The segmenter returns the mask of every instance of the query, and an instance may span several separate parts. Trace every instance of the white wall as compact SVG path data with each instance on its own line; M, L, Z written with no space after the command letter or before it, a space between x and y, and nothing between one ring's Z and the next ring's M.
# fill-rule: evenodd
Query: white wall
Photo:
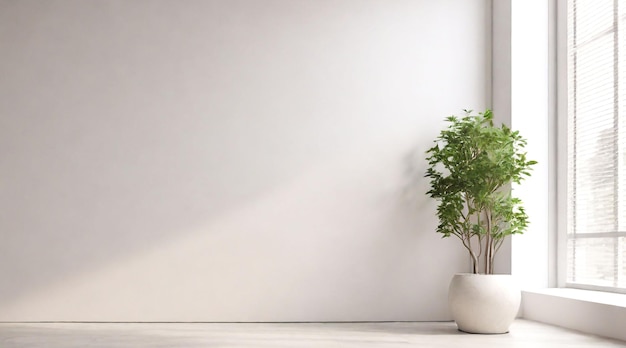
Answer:
M553 183L549 181L553 159L550 155L551 149L550 120L553 116L549 101L551 91L548 68L549 60L549 3L541 0L532 1L524 0L499 0L493 2L492 70L493 106L494 113L504 122L520 132L528 142L526 149L529 158L540 162L533 167L532 176L525 179L521 185L514 185L513 194L522 200L530 221L529 227L523 235L515 235L509 241L505 262L510 266L509 270L517 279L525 290L548 287L549 277L549 237L554 228L550 223L549 215L553 205L551 191Z
M435 233L435 203L425 197L424 153L441 126L441 119L464 108L484 109L487 101L488 1L368 0L283 0L147 1L0 0L0 280L0 320L180 321L447 320L446 290L452 273L468 270L468 260L456 240L442 240Z
M529 230L523 235L513 236L512 249L512 273L523 285L524 290L543 288L549 286L550 276L550 234L556 233L548 217L553 214L553 182L549 181L553 169L554 158L551 154L552 148L551 119L555 118L554 111L549 103L553 90L549 89L549 66L550 62L549 43L549 2L543 1L511 0L511 91L512 126L527 138L528 142L526 148L529 158L539 162L533 168L532 176L528 178L519 186L513 188L514 192L524 203L530 222ZM529 21L535 24L528 26Z
M504 261L510 268L503 271L513 274L525 290L547 287L549 282L550 252L549 238L554 229L550 222L549 215L553 205L551 190L554 183L550 181L553 159L551 155L552 141L549 131L553 111L549 103L550 94L548 65L550 57L549 44L548 2L539 0L493 0L492 73L492 103L495 116L521 133L529 141L526 150L529 158L539 162L533 168L531 177L525 179L521 185L514 185L513 194L522 200L530 221L529 227L524 234L513 236L504 246Z

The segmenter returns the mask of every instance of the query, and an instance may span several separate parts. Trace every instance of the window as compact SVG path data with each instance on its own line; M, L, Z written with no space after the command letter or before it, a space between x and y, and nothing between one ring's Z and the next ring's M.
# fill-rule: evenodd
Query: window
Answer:
M567 8L567 104L568 131L567 238L566 286L626 292L626 0L567 0Z

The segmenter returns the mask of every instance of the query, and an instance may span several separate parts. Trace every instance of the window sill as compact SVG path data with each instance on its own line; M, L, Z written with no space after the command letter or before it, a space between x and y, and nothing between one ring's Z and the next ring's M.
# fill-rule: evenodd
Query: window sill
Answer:
M626 294L622 294L566 288L551 288L522 292L522 318L542 322L588 333L626 341L626 333L624 329L624 323L626 323Z
M529 293L541 294L551 296L566 298L574 300L584 301L601 304L616 306L626 308L626 294L597 291L568 288L550 288L546 289L542 289L530 291L523 291Z

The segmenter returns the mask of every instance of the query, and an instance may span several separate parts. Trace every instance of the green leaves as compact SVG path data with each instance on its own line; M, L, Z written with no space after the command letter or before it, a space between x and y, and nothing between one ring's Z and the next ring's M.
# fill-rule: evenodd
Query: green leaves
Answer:
M472 111L465 110L465 117L447 116L448 127L442 130L435 140L435 145L426 151L429 167L424 175L430 179L431 188L426 194L439 201L437 212L440 223L436 231L446 237L453 235L459 237L472 256L475 264L481 252L485 251L488 263L493 260L493 256L504 238L509 235L523 233L528 224L528 218L519 199L511 197L507 189L512 182L519 183L530 174L531 167L538 162L526 159L526 154L523 150L527 143L518 131L514 131L504 125L495 127L491 110L471 116ZM475 253L471 246L473 238L484 244ZM492 269L491 264L486 270Z

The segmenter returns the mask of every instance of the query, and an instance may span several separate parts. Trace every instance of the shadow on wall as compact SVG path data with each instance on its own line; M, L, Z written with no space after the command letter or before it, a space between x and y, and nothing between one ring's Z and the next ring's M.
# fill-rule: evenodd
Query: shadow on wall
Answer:
M445 319L445 297L441 296L447 286L449 275L457 271L465 260L447 255L447 246L427 230L434 229L433 204L424 199L425 180L421 179L423 152L417 148L404 157L408 147L397 140L360 146L358 150L341 153L326 161L304 169L300 175L280 183L263 181L263 185L218 209L179 209L175 218L167 211L182 205L196 206L204 204L197 194L171 196L167 199L140 199L154 195L155 183L134 186L135 207L132 214L122 217L130 226L106 224L106 214L120 213L117 206L102 206L102 227L88 231L80 226L65 232L68 238L42 243L28 243L25 239L12 257L21 258L23 263L14 265L21 270L10 275L1 297L1 320L188 321L319 321ZM58 237L44 229L37 237L41 239ZM88 204L67 208L88 211L93 208ZM169 186L182 181L169 177ZM77 223L63 220L57 223Z
M416 146L412 150L408 152L404 158L404 195L408 203L414 208L415 212L427 212L430 214L434 205L434 201L427 197L426 193L430 188L429 181L425 176L428 167L426 159L426 151L429 147ZM430 215L427 220L433 219Z

